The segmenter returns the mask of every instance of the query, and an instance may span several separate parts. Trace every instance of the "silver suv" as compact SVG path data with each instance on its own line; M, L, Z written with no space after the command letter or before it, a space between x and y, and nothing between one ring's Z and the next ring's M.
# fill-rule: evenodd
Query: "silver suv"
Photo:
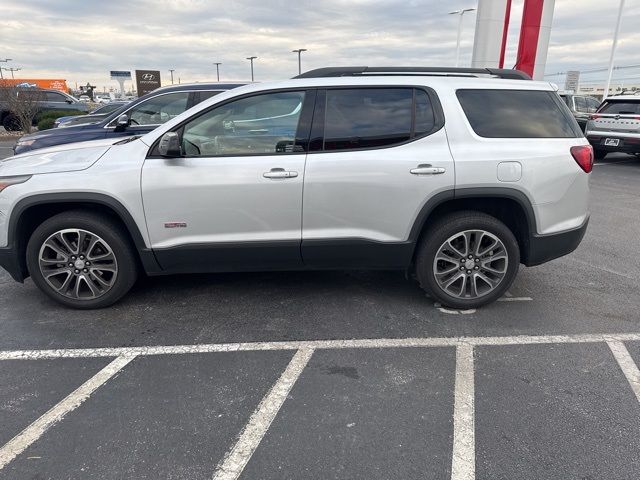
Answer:
M640 155L640 95L620 95L606 98L595 114L591 115L586 128L586 135L589 142L593 145L595 156L600 158L611 152L622 152Z
M423 288L442 304L456 308L475 308L500 298L513 282L520 264L537 265L573 251L582 239L588 224L588 178L594 154L570 112L550 83L530 81L526 75L513 70L355 67L319 69L279 83L249 85L220 94L194 107L144 136L64 145L12 157L0 163L0 263L18 282L30 275L37 286L50 297L72 308L99 308L115 303L132 287L138 274L158 275L193 272L316 269L398 269L414 273Z

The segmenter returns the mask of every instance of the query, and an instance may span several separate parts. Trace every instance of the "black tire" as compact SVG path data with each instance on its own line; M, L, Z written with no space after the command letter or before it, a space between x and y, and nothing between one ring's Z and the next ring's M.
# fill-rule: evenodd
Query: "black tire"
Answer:
M137 276L137 257L127 234L118 223L106 216L94 214L83 210L72 210L54 216L45 221L36 228L28 242L26 253L27 266L31 277L40 290L54 300L68 307L79 309L97 309L112 305L125 295L135 283ZM81 229L98 236L106 242L116 260L117 273L109 290L96 298L88 299L80 299L70 298L56 291L47 281L41 271L39 259L41 249L45 241L52 235L64 229Z
M457 309L470 309L477 308L490 303L501 297L513 283L518 271L520 260L520 250L515 236L506 225L494 217L477 211L462 211L446 215L428 227L429 229L423 237L415 262L416 272L421 287L437 301L445 306ZM498 238L505 247L507 258L506 270L503 277L494 289L481 296L462 298L451 295L438 284L434 270L434 263L436 255L443 244L454 235L468 230L482 230L488 232Z
M21 130L18 118L14 115L10 113L3 118L2 124L6 131L11 132L13 132Z
M605 158L608 152L604 150L594 148L594 159L597 160L601 160Z

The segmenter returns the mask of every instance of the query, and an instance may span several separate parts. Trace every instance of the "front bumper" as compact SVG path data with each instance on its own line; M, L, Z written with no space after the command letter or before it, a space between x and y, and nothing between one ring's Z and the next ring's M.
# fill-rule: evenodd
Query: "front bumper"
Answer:
M21 261L17 252L14 248L0 248L0 266L10 274L13 279L19 282L23 282L28 275L26 269Z
M581 242L586 232L589 221L588 217L583 224L578 228L559 233L544 235L532 235L529 239L528 251L523 263L527 266L536 266L568 254L574 251Z

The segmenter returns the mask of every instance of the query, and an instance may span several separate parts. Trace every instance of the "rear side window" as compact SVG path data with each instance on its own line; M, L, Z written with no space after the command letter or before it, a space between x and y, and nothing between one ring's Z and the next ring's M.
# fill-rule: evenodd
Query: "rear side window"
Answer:
M613 114L618 114L622 115L627 114L640 114L640 100L636 101L620 101L616 100L614 101L608 100L603 103L598 112L598 113Z
M457 96L470 123L477 135L489 138L573 138L582 136L578 126L568 109L556 93L544 91L467 89L457 91Z
M415 137L429 133L434 130L436 123L434 111L429 95L423 90L411 88L362 88L358 89L327 89L326 96L324 135L324 151L330 151L385 147L405 142Z

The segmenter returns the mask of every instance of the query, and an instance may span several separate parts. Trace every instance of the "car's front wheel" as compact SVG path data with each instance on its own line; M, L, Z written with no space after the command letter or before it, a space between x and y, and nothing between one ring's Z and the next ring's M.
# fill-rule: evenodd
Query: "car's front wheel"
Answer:
M428 227L428 231L424 237L416 259L416 272L421 286L443 305L460 309L473 309L490 303L501 297L513 283L519 267L520 259L519 244L511 231L505 224L494 217L480 212L464 211L447 215Z
M105 307L113 304L129 291L135 282L137 273L137 265L133 250L127 236L116 222L107 217L83 211L69 211L54 216L44 222L35 229L27 245L26 258L29 272L35 284L46 294L58 302L73 308L88 309Z

